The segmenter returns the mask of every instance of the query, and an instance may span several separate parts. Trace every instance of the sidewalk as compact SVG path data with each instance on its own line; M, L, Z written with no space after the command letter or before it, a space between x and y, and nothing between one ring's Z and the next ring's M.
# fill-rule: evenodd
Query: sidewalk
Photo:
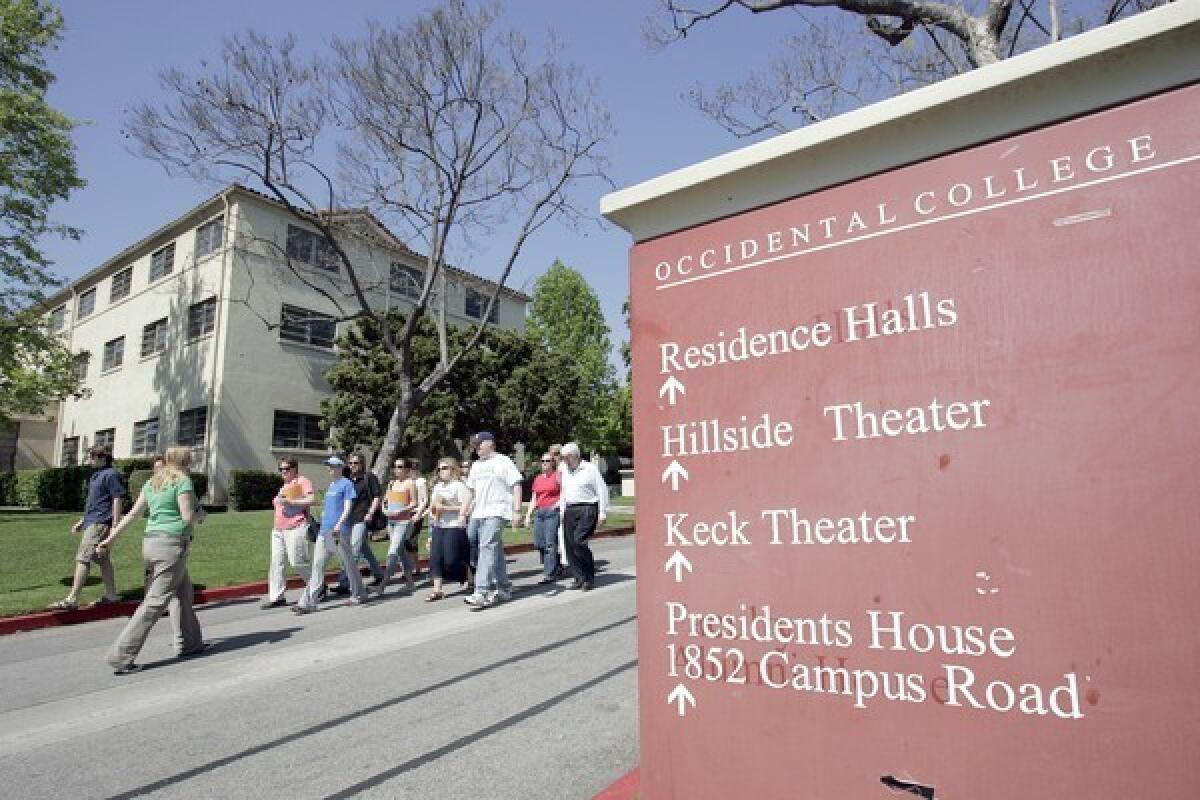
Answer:
M140 603L131 600L92 608L82 608L72 611L48 611L10 617L0 619L0 636L21 632L65 625L73 625L118 617L131 616ZM197 605L225 602L230 600L263 595L267 590L267 581L256 582L231 586L208 588L195 591L193 603ZM593 538L605 538L629 535L635 531L633 526L596 532ZM532 543L505 546L505 554L517 554L533 551ZM303 584L299 579L292 577L288 582L288 588L300 588ZM426 559L419 559L420 569L427 569L428 563ZM337 575L336 571L330 571L326 577Z

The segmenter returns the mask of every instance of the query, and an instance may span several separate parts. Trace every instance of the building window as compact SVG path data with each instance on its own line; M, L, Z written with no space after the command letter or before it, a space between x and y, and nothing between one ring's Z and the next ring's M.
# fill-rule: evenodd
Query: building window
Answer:
M115 428L104 429L96 432L93 438L93 447L105 447L111 455L114 451L115 441Z
M339 259L333 248L323 235L289 224L287 232L286 254L289 258L317 268L335 273L339 271Z
M62 444L62 448L60 462L60 466L76 466L79 462L79 437L64 437Z
M172 242L152 254L149 280L151 283L173 272L175 251L175 243ZM220 243L219 240L216 246L219 247Z
M144 326L141 342L141 354L143 358L163 352L166 348L167 334L167 317Z
M81 359L75 364L74 371L77 378L81 381L86 380L90 359L90 353L84 351L79 355L84 355L88 358Z
M211 333L215 330L216 298L213 297L190 306L188 311L187 336L190 341Z
M156 453L158 445L159 421L157 417L134 423L132 455L151 455Z
M122 336L105 343L103 352L102 365L102 371L106 372L118 368L123 364L124 342L124 337Z
M115 274L112 279L110 293L110 303L114 303L124 298L130 294L132 281L132 266Z
M280 338L286 341L308 344L325 348L332 348L336 334L336 322L331 316L299 307L283 305L281 312Z
M96 288L92 287L78 296L77 319L81 319L85 318L93 313L95 309L96 293Z
M489 300L489 296L467 286L465 298L465 315L470 318L477 319L482 319ZM497 302L488 318L488 322L492 324L498 324L498 314L499 302Z
M390 270L390 286L392 291L400 296L413 301L418 299L423 288L424 282L424 275L422 270L397 263L392 263Z
M52 330L56 332L62 331L65 327L66 306L62 305L52 310L50 314L50 319Z
M195 253L195 259L198 260L218 250L223 245L223 214L196 228Z
M272 440L272 446L277 448L309 450L323 450L327 449L326 432L320 428L321 416L282 411L276 411L274 417Z
M179 413L176 441L178 445L193 447L201 447L205 444L207 424L207 407L200 407Z

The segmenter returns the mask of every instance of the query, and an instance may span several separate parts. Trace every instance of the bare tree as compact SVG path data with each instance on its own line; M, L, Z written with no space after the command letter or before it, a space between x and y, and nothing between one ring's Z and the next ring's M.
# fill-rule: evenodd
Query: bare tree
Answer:
M663 10L646 21L645 38L652 47L661 47L688 37L699 27L736 8L757 14L792 10L799 30L788 39L782 55L772 60L766 72L710 91L696 86L687 95L691 104L737 136L786 131L999 60L1077 32L1163 4L1169 0L1106 0L1100 9L1089 3L1085 13L1073 16L1062 0L1024 0L964 0L955 3L930 0L722 0L694 6L686 0L662 0Z
M379 323L400 391L373 469L381 478L398 451L408 419L469 350L477 346L507 279L530 236L555 217L572 223L583 219L572 191L580 181L605 178L604 146L611 135L610 117L597 101L592 83L576 68L562 64L556 47L536 57L519 34L502 28L495 6L475 10L452 1L402 26L371 25L363 39L334 41L329 59L300 59L292 36L274 42L253 32L226 40L220 65L199 77L168 69L161 77L170 99L161 105L144 103L131 110L127 128L138 152L172 169L205 179L246 181L319 231L325 253L349 282L344 293L292 266L286 247L273 245L295 276L339 309L338 319L369 318ZM424 284L399 330L385 323L386 311L370 301L372 274L354 259L358 215L335 212L355 202L400 231L424 251ZM493 249L499 236L509 237L481 321L463 346L451 350L444 303L431 305L431 298L445 295L450 256L486 236ZM419 318L428 313L436 320L440 353L436 367L424 374L415 374L412 346Z

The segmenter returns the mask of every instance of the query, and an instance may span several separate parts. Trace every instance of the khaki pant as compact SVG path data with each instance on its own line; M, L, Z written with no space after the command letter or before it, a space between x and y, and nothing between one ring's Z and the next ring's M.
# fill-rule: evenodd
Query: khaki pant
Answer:
M191 543L188 535L168 535L148 533L143 540L143 558L151 576L148 589L145 597L108 653L105 661L117 668L128 666L135 661L155 623L170 606L176 655L199 651L203 645L202 633L192 605L193 591L187 568L187 558Z
M288 563L300 578L307 584L311 578L311 568L308 558L307 523L291 529L273 529L271 535L271 550L269 572L269 584L266 598L267 602L276 602L284 599L287 586L285 567Z

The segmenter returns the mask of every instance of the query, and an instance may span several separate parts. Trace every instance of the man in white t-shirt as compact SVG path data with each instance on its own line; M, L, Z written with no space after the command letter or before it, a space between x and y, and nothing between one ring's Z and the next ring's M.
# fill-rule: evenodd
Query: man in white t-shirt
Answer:
M511 598L512 585L507 575L502 538L504 528L520 512L522 500L522 475L508 457L496 452L494 435L481 431L474 438L478 459L472 465L466 481L469 497L462 513L465 520L469 515L472 525L478 528L478 561L475 576L475 592L464 600L474 610L482 609Z

